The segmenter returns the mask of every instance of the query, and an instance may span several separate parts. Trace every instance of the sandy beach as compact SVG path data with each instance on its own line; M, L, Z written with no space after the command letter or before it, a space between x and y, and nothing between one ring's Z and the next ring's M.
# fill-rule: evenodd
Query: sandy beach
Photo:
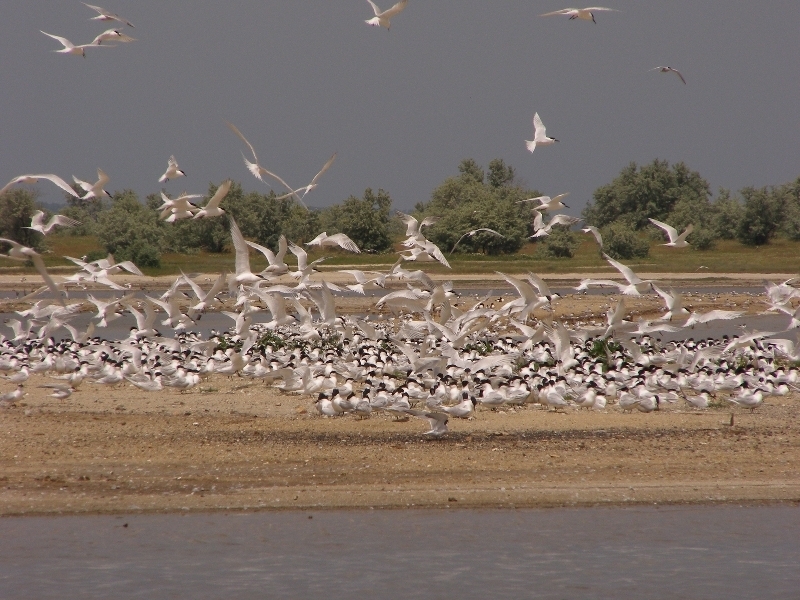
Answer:
M622 414L616 406L600 413L569 409L564 413L549 412L538 406L495 411L481 410L473 421L451 419L449 434L443 440L423 440L424 422L414 419L399 423L384 415L361 421L351 416L332 419L318 417L309 397L286 394L255 380L217 375L189 392L167 391L147 394L128 384L112 387L85 382L67 401L52 399L41 385L53 380L34 374L25 385L26 396L0 414L0 515L151 511L335 508L554 506L641 503L749 502L800 502L800 398L796 395L771 398L753 414L720 401L701 413L676 404L650 414ZM558 302L556 316L566 319L601 319L614 296L570 297ZM725 293L692 294L686 302L699 308L720 307L757 314L764 305L750 294ZM661 309L658 299L645 297L630 299L632 313L646 316ZM363 310L367 300L347 299L347 310Z

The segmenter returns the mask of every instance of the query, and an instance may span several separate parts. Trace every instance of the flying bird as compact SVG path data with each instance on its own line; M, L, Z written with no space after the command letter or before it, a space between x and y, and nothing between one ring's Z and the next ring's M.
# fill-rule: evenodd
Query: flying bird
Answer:
M570 207L560 200L570 194L566 193L560 194L552 198L549 196L541 196L518 201L517 203L538 201L540 202L539 206L534 207L534 210L539 211L546 212L559 209L560 208L568 208Z
M569 17L569 20L579 19L588 21L590 20L596 24L594 12L605 11L610 11L619 12L615 9L602 7L587 7L582 9L574 8L567 8L539 15L543 17L563 15Z
M31 185L42 179L50 181L66 192L74 197L78 197L78 195L71 186L68 185L64 180L57 176L52 174L38 174L34 175L22 175L13 179L0 190L0 195L6 192L10 187L20 183Z
M58 41L62 44L63 48L58 50L54 50L54 52L68 54L82 55L85 59L85 48L90 47L114 47L112 46L101 46L98 42L97 44L93 43L80 45L76 46L66 38L50 34L40 30L41 33Z
M127 25L134 28L133 24L117 15L112 13L101 7L95 6L83 2L81 3L98 13L98 16L92 17L91 21L92 20L107 21L116 21Z
M603 243L602 236L600 232L597 227L591 226L587 226L580 230L584 233L591 233L594 237L600 248L603 248Z
M681 80L686 85L686 81L682 74L676 69L672 67L668 66L659 66L649 70L657 70L663 73L667 73L672 72L676 74Z
M678 248L683 248L689 246L689 244L685 239L693 230L693 224L688 225L684 232L679 235L676 229L673 227L657 220L650 218L649 221L666 232L669 238L670 242L661 245Z
M311 182L307 185L292 191L276 198L278 200L282 200L297 195L297 193L302 192L302 199L312 190L317 187L317 181L330 167L336 159L337 154L335 151L334 153L321 169L314 177Z
M93 184L83 181L73 176L73 180L87 193L82 198L84 200L97 197L98 198L105 196L110 198L111 196L104 188L105 184L111 179L98 167L97 173L98 177L98 181Z
M40 210L34 213L30 226L24 227L41 233L44 235L48 235L56 226L71 227L81 224L80 222L63 215L54 215L45 226L44 220L45 213Z
M306 244L307 245L316 245L321 247L332 246L337 246L354 253L359 253L361 252L357 245L346 235L342 233L340 233L328 236L326 232L323 232Z
M537 146L544 146L551 145L559 140L546 136L546 129L538 113L535 113L533 118L534 132L534 140L530 141L526 141L526 147L532 154Z
M451 250L449 254L451 254L462 240L466 237L472 237L480 232L487 232L500 237L506 237L495 230L488 228L479 228L474 230L466 232L465 234L460 237Z
M159 178L159 182L163 183L168 181L182 176L186 176L185 172L179 168L177 161L176 162L175 158L173 154L168 160L168 167L165 173Z
M122 33L121 31L113 29L108 29L94 38L90 45L99 45L107 41L116 41L122 43L136 41L135 39Z
M225 197L228 193L232 183L231 180L225 180L217 189L215 193L205 206L196 213L193 217L193 219L220 216L226 212L218 206Z
M372 18L365 21L368 25L379 27L384 27L390 30L390 19L404 10L407 6L408 0L402 0L385 11L381 11L377 5L371 0L367 0L373 9L375 16Z

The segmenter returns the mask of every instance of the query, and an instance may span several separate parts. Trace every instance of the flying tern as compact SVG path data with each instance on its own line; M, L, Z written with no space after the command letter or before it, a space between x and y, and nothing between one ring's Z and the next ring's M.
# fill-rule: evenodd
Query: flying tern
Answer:
M390 19L402 12L407 7L408 0L402 0L385 11L381 11L377 5L371 0L367 0L371 6L375 15L374 17L365 21L369 25L377 27L384 27L390 30Z
M535 113L533 118L534 132L534 138L531 142L526 140L526 147L532 154L537 146L547 146L559 141L557 139L546 136L546 129L538 113Z
M603 7L587 7L582 9L574 8L567 8L542 14L540 16L544 17L561 15L568 16L570 20L578 19L590 21L596 23L594 12L607 11L619 12L615 9Z

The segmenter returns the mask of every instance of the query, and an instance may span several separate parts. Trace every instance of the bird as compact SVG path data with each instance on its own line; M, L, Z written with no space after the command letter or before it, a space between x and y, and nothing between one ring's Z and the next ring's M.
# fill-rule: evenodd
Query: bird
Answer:
M94 38L90 45L99 45L107 41L116 41L122 43L126 43L136 41L135 39L115 29L108 29Z
M440 218L436 216L431 216L424 218L422 222L420 222L413 216L397 211L396 214L406 225L406 237L414 237L421 233L422 228L428 226L435 224Z
M235 271L234 280L237 284L246 283L253 283L262 280L260 276L252 273L250 266L248 246L235 220L231 216L230 221L230 228L232 241L235 251Z
M569 20L579 19L588 21L590 20L596 24L596 21L593 13L599 11L610 11L619 12L615 9L602 7L587 7L582 9L574 8L566 8L539 15L543 17L561 15L569 17Z
M594 237L599 247L602 248L603 244L602 236L600 232L597 227L591 226L586 226L580 230L584 233L591 233Z
M78 197L78 195L73 188L62 179L56 175L52 174L32 174L30 175L23 175L16 177L6 184L0 191L0 195L4 194L8 189L17 184L22 183L27 185L31 185L38 182L41 178L50 181L69 194L74 197Z
M547 146L559 141L557 139L546 136L546 129L538 113L535 113L533 118L534 132L534 138L531 142L526 140L526 147L532 154L537 146Z
M93 198L112 197L104 188L105 184L110 180L107 174L102 169L98 168L97 173L98 179L96 183L92 184L81 180L73 176L73 179L86 193L81 199L85 200Z
M462 235L454 245L449 254L452 254L455 249L462 240L466 237L472 237L481 232L487 232L497 236L505 238L504 235L492 229L488 228L479 228L474 230L469 231Z
M566 193L560 194L552 198L549 196L541 196L518 201L517 203L538 201L540 204L532 209L539 211L546 212L559 209L560 208L568 208L570 207L560 200L570 194Z
M53 294L63 306L63 300L61 296L59 288L49 274L46 269L43 261L41 255L31 248L22 245L15 241L4 238L0 238L0 242L4 242L11 245L8 255L0 255L13 260L22 261L30 260L41 276L47 286Z
M681 80L686 85L686 81L683 75L676 69L672 67L668 66L659 66L649 70L657 70L663 73L667 73L672 72L676 74Z
M257 250L263 254L270 265L261 273L271 275L282 275L288 273L288 267L284 261L285 256L288 249L287 239L285 235L281 235L278 242L279 251L275 255L270 249L250 241L246 241L247 245Z
M402 12L407 7L408 0L402 0L385 11L381 11L377 5L371 0L367 0L372 8L375 16L372 18L364 21L369 25L377 27L385 27L390 31L390 19Z
M232 184L232 180L226 180L218 187L215 193L204 207L194 214L193 219L213 217L220 216L226 212L218 206L228 193Z
M331 166L336 158L337 154L335 151L334 153L321 169L314 177L311 182L307 185L292 191L290 193L279 196L275 199L282 200L294 196L299 192L303 192L301 197L304 198L312 190L317 187L317 181Z
M693 230L693 224L688 225L684 232L679 235L675 228L667 224L649 217L649 221L654 225L664 230L667 234L669 238L670 242L660 245L677 248L683 248L689 246L689 244L685 239Z
M612 259L611 257L604 253L603 256L607 261L625 277L629 285L621 289L622 293L626 295L637 295L650 290L652 284L651 280L642 280L628 267Z
M441 438L448 433L447 424L450 416L447 413L435 411L424 411L411 409L404 411L408 414L425 419L429 422L430 427L429 431L424 432L423 435L435 439Z
M102 46L98 43L85 44L76 46L66 38L54 35L40 30L41 33L58 41L62 44L63 48L58 50L54 50L54 52L66 54L82 55L85 59L85 48L90 47L114 47L112 46Z
M45 226L44 221L45 213L40 210L35 212L30 225L23 228L25 228L40 232L44 235L48 235L56 226L68 227L72 227L80 224L80 222L63 215L54 215Z
M96 6L92 5L82 2L84 5L98 13L99 14L90 20L109 21L116 21L127 25L134 29L134 25L130 22L122 18L117 15L112 13L101 7Z
M162 183L169 181L170 179L174 179L182 176L186 176L186 173L180 168L173 154L168 160L168 166L166 172L160 177L158 181Z
M554 226L565 226L569 227L581 221L582 219L564 214L559 214L554 216L547 225L544 225L541 217L541 213L537 213L538 217L535 219L534 224L535 234L529 237L534 238L548 236Z
M323 232L305 244L310 246L314 245L322 247L331 246L338 246L348 251L355 253L361 253L361 252L357 245L346 235L342 233L335 234L328 236L326 232Z

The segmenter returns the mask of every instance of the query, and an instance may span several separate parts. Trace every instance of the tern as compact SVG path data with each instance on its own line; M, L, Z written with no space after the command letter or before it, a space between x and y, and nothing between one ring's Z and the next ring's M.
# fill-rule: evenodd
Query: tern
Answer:
M235 220L231 216L230 221L230 229L232 241L236 253L235 262L235 268L236 272L234 279L237 284L244 283L253 283L262 280L260 276L252 273L250 268L249 253L249 248Z
M629 284L628 286L621 290L624 295L639 295L642 293L650 290L652 286L651 280L642 280L628 267L614 260L606 254L604 252L603 256L607 261L625 277Z
M93 184L83 181L73 176L73 180L87 193L81 198L84 200L92 198L112 197L104 188L105 184L109 182L109 177L99 167L97 170L98 181Z
M589 233L593 235L599 247L602 248L603 244L602 236L600 232L597 227L591 226L586 226L580 230L584 233Z
M540 204L533 209L535 210L545 212L556 210L560 208L568 208L570 207L560 200L570 194L567 192L551 198L550 196L541 196L517 201L517 203L538 201Z
M415 237L420 234L423 227L429 226L435 224L441 217L432 216L426 217L421 223L413 216L397 211L397 216L406 224L406 237Z
M284 261L285 256L288 249L288 245L285 235L281 235L278 242L279 251L275 255L270 249L250 241L246 241L247 245L257 250L263 254L268 261L269 265L262 273L269 275L282 275L288 273L288 267Z
M54 35L40 30L41 33L58 41L62 44L63 48L58 50L54 50L54 52L68 54L82 55L85 59L85 48L90 47L114 47L112 46L102 46L98 43L85 44L76 46L66 38Z
M80 222L63 215L54 215L45 225L44 221L45 213L40 210L34 213L30 226L23 227L25 228L40 232L44 235L48 235L56 226L68 227L72 227L80 224Z
M535 113L533 118L534 132L534 140L530 141L526 141L526 147L532 154L537 146L547 146L559 141L557 139L546 136L546 129L538 113Z
M33 174L29 175L23 175L16 177L6 184L0 191L0 195L4 194L8 189L15 185L20 183L30 185L37 183L40 179L44 179L50 181L69 194L74 197L78 197L78 195L71 186L58 176L53 174Z
M193 219L213 217L220 216L226 212L219 207L221 201L225 198L229 191L232 184L232 180L225 180L217 189L215 193L204 207L197 212L193 217Z
M50 290L59 300L62 305L64 304L58 287L47 271L43 261L41 255L31 248L22 245L15 241L4 238L0 238L0 242L4 242L12 246L7 255L0 255L0 257L3 257L19 261L25 261L30 260Z
M323 232L305 244L310 246L314 245L322 247L331 246L338 246L348 251L355 253L359 253L361 252L357 245L346 235L342 233L335 234L328 236L326 232Z
M375 15L374 17L365 21L369 25L377 27L384 27L390 30L390 19L404 10L407 6L408 0L402 0L385 11L381 11L377 5L371 0L367 0L371 6Z
M133 24L117 15L112 13L101 7L95 6L83 2L81 3L98 13L98 16L92 17L91 21L92 20L107 21L116 21L127 25L134 28Z
M566 8L539 15L543 17L561 15L569 17L569 20L579 19L588 21L590 20L596 24L596 21L593 13L601 11L610 11L619 12L615 9L602 7L587 7L582 9L574 8Z
M99 45L107 41L116 41L122 43L126 43L136 41L135 38L130 37L118 30L112 29L108 29L94 38L90 45Z
M406 410L405 412L414 416L426 419L429 423L430 427L429 431L423 432L425 436L436 439L443 437L448 431L447 424L450 416L446 413L435 411L427 411L415 410Z
M684 232L679 235L675 228L667 224L651 218L648 220L654 225L664 230L667 234L669 238L670 242L660 245L677 248L683 248L689 246L689 244L685 239L693 230L693 224L688 225Z
M681 80L686 85L686 81L682 74L676 69L672 67L668 66L659 66L649 70L653 71L657 70L663 73L667 73L672 72L676 74Z
M311 183L296 190L290 190L290 192L276 198L278 200L282 200L287 198L296 196L298 192L302 192L302 199L312 190L317 187L317 182L322 175L328 170L336 159L337 154L335 151L334 153L312 180Z
M460 237L451 250L449 254L452 254L455 249L462 240L466 237L472 237L481 232L485 232L490 233L497 236L505 238L504 235L492 229L488 228L479 228L474 230L466 232L465 234Z
M182 176L186 176L186 173L180 169L178 164L173 154L168 160L168 167L165 173L160 177L158 181L162 183L169 181L170 179L174 179Z

